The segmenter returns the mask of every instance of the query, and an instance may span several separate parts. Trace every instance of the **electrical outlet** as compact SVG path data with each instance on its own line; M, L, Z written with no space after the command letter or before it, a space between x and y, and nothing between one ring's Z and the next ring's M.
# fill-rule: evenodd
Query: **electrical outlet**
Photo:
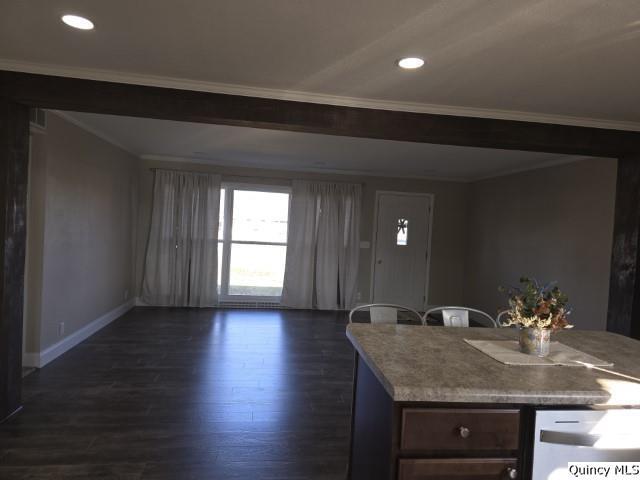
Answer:
M60 337L64 336L65 330L65 324L64 322L60 322L58 326L58 337Z
M361 294L362 293L358 291L356 296L356 300L359 301L360 301L362 296Z
M124 291L123 297L125 301L128 300L129 296L129 291L130 290L126 289Z

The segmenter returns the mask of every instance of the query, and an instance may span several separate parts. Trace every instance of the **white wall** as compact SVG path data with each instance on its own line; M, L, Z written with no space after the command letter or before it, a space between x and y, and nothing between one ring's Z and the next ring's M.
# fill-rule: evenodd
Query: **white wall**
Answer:
M138 158L53 114L49 114L46 133L33 135L30 175L30 190L28 220L28 263L26 283L27 308L25 312L27 329L26 354L38 355L84 329L92 322L126 303L126 291L130 297L134 295L133 240L136 230L135 218ZM59 335L59 324L64 321L64 335Z
M610 262L613 233L617 163L615 159L592 159L480 181L471 185L466 267L467 277L465 292L465 302L494 315L506 303L504 297L496 288L500 285L515 285L521 276L534 277L542 281L557 280L559 285L568 295L573 308L571 320L577 328L605 330L608 301Z

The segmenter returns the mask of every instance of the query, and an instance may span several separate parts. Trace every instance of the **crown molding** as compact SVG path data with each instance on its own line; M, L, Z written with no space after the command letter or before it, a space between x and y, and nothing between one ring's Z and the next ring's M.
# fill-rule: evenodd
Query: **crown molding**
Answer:
M512 169L501 170L487 175L472 177L423 176L418 175L393 173L389 174L357 170L323 169L311 167L296 167L292 168L276 167L270 168L263 166L241 165L227 161L215 159L205 159L201 157L188 157L152 154L141 154L140 160L170 162L204 165L215 167L225 167L274 171L289 171L296 172L352 176L356 175L361 176L381 178L409 179L461 183L473 183L526 172L554 167L590 159L595 157L577 156L569 157L561 156L536 165ZM227 176L234 176L232 173Z
M216 167L225 167L262 170L271 171L281 171L323 174L351 176L359 176L374 177L384 179L392 178L403 179L412 179L434 181L464 183L471 181L469 178L463 177L431 176L423 176L411 174L403 174L395 172L374 172L363 170L354 170L308 167L293 167L289 166L285 167L279 166L271 167L244 164L216 159L207 159L200 157L187 157L167 155L149 154L143 154L139 156L142 160L174 162L195 164ZM234 176L232 173L227 176Z
M69 113L57 110L46 110L47 112L57 116L74 125L103 140L137 157L139 157L138 153L127 147L109 135L102 132L69 114Z
M25 62L7 59L0 59L0 69L19 72L130 84L243 96L353 107L373 109L482 118L520 121L630 131L640 131L640 123L592 118L495 109L440 105L410 102L400 102L340 96L306 92L265 88L201 81L170 77L66 66Z

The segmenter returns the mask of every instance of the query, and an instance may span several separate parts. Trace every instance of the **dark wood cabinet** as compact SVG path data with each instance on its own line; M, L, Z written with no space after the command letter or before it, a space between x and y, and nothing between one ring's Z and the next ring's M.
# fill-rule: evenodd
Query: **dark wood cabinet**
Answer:
M393 400L364 361L357 357L352 424L352 443L349 474L350 480L461 480L466 479L513 480L530 478L522 467L525 462L525 448L523 438L528 437L528 414L515 405L439 404L420 402L397 402Z
M400 459L398 467L398 480L447 480L452 479L461 480L465 479L486 480L510 480L517 476L517 459Z
M518 447L520 414L519 410L479 409L454 409L404 408L402 412L400 447L402 451L446 452L450 451L481 452L493 452L516 451Z

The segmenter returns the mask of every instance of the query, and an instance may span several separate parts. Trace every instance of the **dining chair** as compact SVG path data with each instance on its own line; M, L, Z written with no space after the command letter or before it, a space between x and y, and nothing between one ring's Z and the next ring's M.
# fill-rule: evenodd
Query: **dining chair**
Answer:
M349 323L393 324L410 324L423 325L423 316L415 310L409 307L395 304L377 303L357 306L349 312Z
M494 319L488 314L480 310L468 307L452 306L439 306L428 310L423 317L423 323L427 324L428 317L433 313L441 312L443 324L446 327L469 327L470 316L476 317L472 320L481 324L487 324L488 327L496 328L498 325Z

